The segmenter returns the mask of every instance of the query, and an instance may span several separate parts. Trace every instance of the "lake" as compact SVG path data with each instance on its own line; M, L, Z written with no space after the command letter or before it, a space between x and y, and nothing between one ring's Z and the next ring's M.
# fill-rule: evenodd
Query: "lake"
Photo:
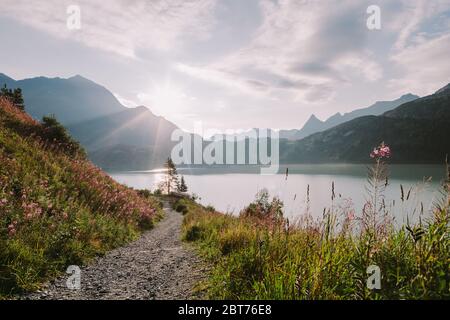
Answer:
M178 173L184 176L190 192L198 195L202 204L214 206L219 211L238 214L240 210L254 199L256 193L263 188L267 189L271 195L278 196L285 204L284 215L290 218L295 218L306 212L306 198L308 184L310 189L310 195L309 212L315 217L322 217L324 208L335 207L351 207L355 209L356 215L360 214L367 198L367 193L365 189L367 185L367 165L339 164L320 164L316 165L297 165L281 166L279 174L271 175L260 175L258 167L246 166L179 168ZM442 198L440 191L441 182L445 176L445 167L438 165L389 165L390 178L384 194L386 203L398 223L405 223L407 217L412 221L417 221L423 204L424 215L428 215L435 202ZM141 189L145 188L154 190L159 182L163 179L164 173L163 169L156 170L125 172L114 172L109 174L117 181L132 187ZM333 181L335 190L336 199L332 203L331 196L331 190ZM404 189L405 199L401 202L401 184ZM286 167L290 169L286 179ZM408 191L410 195L407 201L406 198Z

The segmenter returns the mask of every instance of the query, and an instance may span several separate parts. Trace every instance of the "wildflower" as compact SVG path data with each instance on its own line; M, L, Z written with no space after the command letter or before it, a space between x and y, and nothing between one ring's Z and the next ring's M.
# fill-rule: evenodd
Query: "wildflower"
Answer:
M16 229L17 221L13 221L12 223L8 225L8 235L11 237L15 235L17 231Z
M384 142L382 142L378 147L374 148L372 152L370 153L370 157L378 160L384 158L388 158L391 156L391 152L390 147L384 144Z
M353 209L352 211L348 212L347 217L347 219L351 221L355 219L355 213Z

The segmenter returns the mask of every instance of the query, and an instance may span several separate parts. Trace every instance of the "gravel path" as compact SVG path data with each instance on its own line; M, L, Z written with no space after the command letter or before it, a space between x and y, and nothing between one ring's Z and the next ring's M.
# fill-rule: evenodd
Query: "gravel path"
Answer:
M143 234L138 240L123 247L118 248L95 260L89 266L81 268L81 290L67 290L66 281L69 275L64 275L45 285L42 289L27 296L26 299L159 299L192 299L199 298L199 293L194 294L193 289L199 281L203 280L207 272L206 267L189 246L181 242L180 235L183 216L169 208L166 203L164 219L157 224L155 228Z

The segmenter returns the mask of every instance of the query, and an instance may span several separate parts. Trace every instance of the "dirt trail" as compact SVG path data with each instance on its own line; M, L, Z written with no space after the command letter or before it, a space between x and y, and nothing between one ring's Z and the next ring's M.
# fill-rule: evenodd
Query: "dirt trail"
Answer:
M183 218L181 214L172 210L166 204L164 209L165 213L165 218L157 224L155 228L143 234L138 240L127 245L116 249L103 256L96 259L88 266L81 268L81 290L69 290L65 284L69 275L64 275L47 284L40 290L27 296L27 299L175 299L195 299L199 295L193 293L193 289L200 280L204 279L207 270L202 262L196 255L192 248L183 243L180 239L181 224Z

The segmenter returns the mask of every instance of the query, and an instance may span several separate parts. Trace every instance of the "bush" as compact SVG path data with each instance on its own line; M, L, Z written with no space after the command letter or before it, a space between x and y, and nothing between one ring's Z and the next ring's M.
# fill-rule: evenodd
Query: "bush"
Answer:
M151 190L145 189L141 190L139 190L137 191L139 195L145 198L150 198L152 195L150 191Z
M184 240L189 241L196 241L201 239L203 230L199 225L192 225L186 230L185 231L184 236Z
M44 116L42 120L43 133L43 137L48 141L53 144L59 146L59 149L64 150L71 155L80 154L86 156L85 152L79 143L73 139L68 133L66 129L63 125L58 122L54 115L49 116Z
M188 211L188 209L186 205L184 204L178 204L176 207L176 211L182 213L182 214L186 214Z
M173 207L175 210L176 211L183 214L183 215L187 214L188 210L188 207L185 201L185 199L179 199L179 200L175 202Z

